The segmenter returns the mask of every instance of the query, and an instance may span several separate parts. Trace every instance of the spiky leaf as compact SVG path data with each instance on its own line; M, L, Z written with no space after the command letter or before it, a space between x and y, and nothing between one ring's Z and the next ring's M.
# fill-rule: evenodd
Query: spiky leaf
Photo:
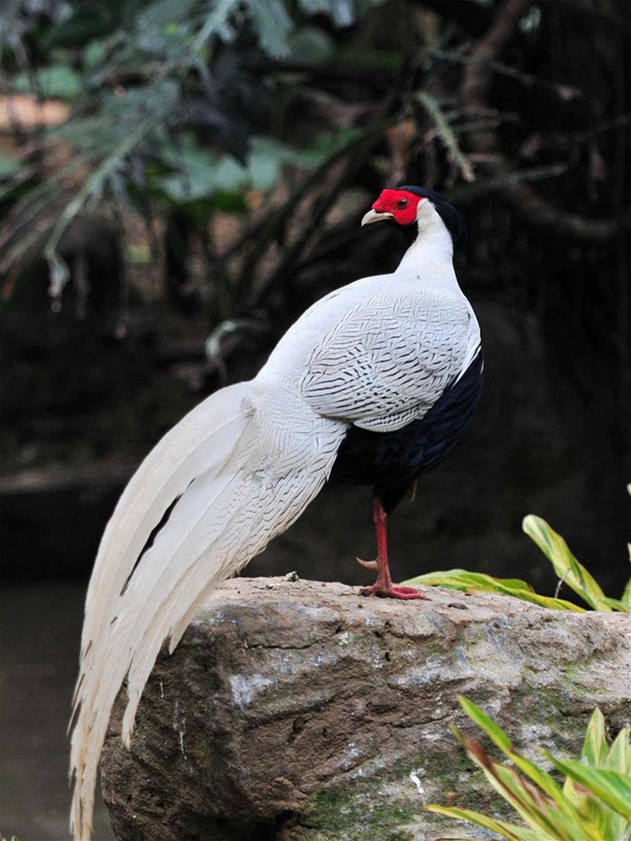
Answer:
M454 569L423 574L403 582L408 585L415 585L438 586L468 592L493 592L511 596L545 607L553 609L562 609L582 612L584 609L566 600L541 595L536 593L525 581L518 579L507 579L497 578L487 574L467 571L462 569Z
M548 773L533 762L519 754L515 751L508 736L485 712L471 701L463 696L457 696L463 709L471 719L516 766L524 773L563 810L565 806L561 789ZM572 810L565 810L569 817L573 816Z
M605 729L605 720L599 708L596 708L592 714L587 728L581 755L581 757L588 765L602 765L607 755L607 743Z
M611 611L612 607L601 588L583 565L575 558L564 539L556 532L550 526L546 521L536 515L529 515L524 518L522 526L524 531L539 547L552 563L557 576L594 609L605 611Z
M626 820L631 821L631 777L627 774L601 768L594 768L576 760L560 760L548 755L555 767L598 797L608 806L623 816Z
M627 725L620 730L602 764L604 768L622 773L627 775L631 778L631 754L630 727Z
M468 821L496 833L502 838L508 839L508 841L542 841L541 837L531 831L506 822L496 820L473 810L455 807L447 807L436 804L431 804L424 807L430 812ZM450 841L455 841L449 836Z

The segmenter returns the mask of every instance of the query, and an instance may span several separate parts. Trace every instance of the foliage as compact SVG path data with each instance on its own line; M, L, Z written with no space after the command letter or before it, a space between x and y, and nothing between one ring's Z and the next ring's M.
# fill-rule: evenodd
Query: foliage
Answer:
M5 0L0 5L0 57L3 65L0 118L4 115L0 169L0 300L11 331L2 331L15 359L23 359L34 339L65 329L71 346L84 329L112 340L102 355L140 343L150 349L142 380L154 388L159 367L200 397L224 381L252 375L275 338L316 299L356 277L391 270L403 247L392 230L357 231L362 212L382 186L418 182L445 193L466 214L469 236L458 256L458 275L469 298L492 300L542 337L547 364L538 373L567 392L566 411L577 411L577 394L587 394L583 446L590 447L595 435L623 457L629 452L628 273L625 268L630 179L631 87L611 83L627 77L631 6L611 0L539 4L494 2L442 3L431 0L92 0ZM600 493L593 516L612 524L598 539L606 556L615 543L620 515ZM36 111L40 103L47 116L23 120L7 106L7 99ZM29 429L25 402L12 387L19 428ZM73 370L81 380L86 359L73 352ZM59 316L50 318L47 285ZM594 384L608 383L593 400ZM98 252L107 241L108 263Z
M301 36L319 31L310 21L313 15L329 17L336 26L351 26L357 17L384 0L302 0L297 4L280 0L151 0L145 3L109 2L106 9L75 0L57 4L43 1L38 7L41 16L33 15L26 0L11 0L0 25L0 46L13 72L9 74L13 93L35 92L41 98L61 98L73 106L68 120L43 132L37 154L44 157L47 176L34 179L34 168L26 165L19 171L7 164L0 173L5 182L0 197L15 203L1 242L0 271L17 265L46 231L42 248L50 266L53 296L59 297L70 274L58 247L65 231L78 214L108 200L119 215L126 206L146 215L149 202L167 207L206 203L209 212L232 193L238 206L246 188L269 193L278 183L283 167L290 166L308 172L334 156L349 140L348 131L317 131L306 146L255 133L256 124L265 123L276 99L287 99L296 80L273 70L275 61L292 58ZM32 67L28 51L50 61L43 67ZM42 33L38 25L46 16L57 24ZM35 226L25 233L25 223Z
M528 515L523 520L522 529L537 545L552 564L560 582L568 586L594 610L631 612L631 577L620 599L607 597L591 574L575 557L562 537L543 519L535 515ZM508 595L546 607L556 609L583 610L567 600L537 594L531 586L519 579L502 579L481 573L458 569L422 574L404 583L411 585L439 586L469 592L494 592ZM628 489L631 495L631 484Z
M58 98L72 107L64 124L44 130L21 151L22 168L5 162L0 171L0 197L10 209L0 240L0 270L10 275L4 298L11 298L12 276L33 249L44 252L50 266L53 294L59 297L69 276L60 245L66 229L81 214L107 209L118 224L129 209L152 221L155 214L175 212L205 238L203 251L216 262L223 259L200 223L228 204L234 210L246 211L245 191L253 189L269 196L288 168L306 176L288 198L290 208L296 196L328 188L327 206L338 198L332 190L351 180L394 122L412 127L397 140L390 134L391 171L383 173L383 156L373 162L381 178L406 178L406 163L433 187L471 181L453 192L459 202L528 180L552 180L569 171L570 165L546 153L537 166L506 168L483 181L471 153L472 137L517 123L517 115L492 107L470 120L469 109L443 82L457 70L468 71L473 44L467 25L478 31L489 10L472 8L457 25L448 12L443 23L439 11L423 16L413 3L382 0L113 0L103 4L72 0L7 0L0 16L0 46L8 92ZM587 103L580 88L539 78L521 68L494 62L493 71L526 92L539 90L564 103ZM335 163L344 144L338 139L351 127L373 143L346 146L347 176L340 180L308 177L317 167ZM519 20L519 28L530 40L557 20L538 11ZM576 156L599 155L592 134L566 136L562 143ZM284 245L286 225L266 227L267 236ZM241 289L243 278L228 277L230 269L222 265L222 282ZM313 238L301 232L293 263ZM574 179L583 202L587 185ZM219 315L226 317L236 314L228 304ZM535 134L522 140L543 147ZM285 274L295 266L282 265Z
M537 604L543 607L581 611L580 607L566 600L537 594L527 582L519 579L497 578L487 574L474 572L462 569L453 569L444 571L437 571L417 576L404 583L413 586L417 585L436 586L468 592L492 592L507 595Z
M523 529L539 547L553 565L555 572L561 581L566 584L591 607L595 610L608 611L614 610L626 612L631 612L631 578L625 588L623 595L620 600L607 597L586 568L575 558L564 539L548 525L546 521L534 515L528 515L523 522Z
M470 162L461 151L456 134L446 118L438 100L426 91L420 91L417 95L417 100L428 112L435 124L439 134L449 154L450 158L458 167L465 181L470 182L476 179Z
M631 837L631 749L629 724L622 728L610 747L607 742L604 717L598 708L592 713L579 760L560 759L543 750L546 762L566 776L562 786L543 766L525 757L514 749L507 735L487 714L468 699L460 697L460 703L467 714L509 761L510 765L495 761L479 743L469 738L456 727L452 728L471 760L482 769L490 784L518 814L523 823L517 826L465 808L431 805L426 807L431 811L461 820L472 822L510 841L628 841Z

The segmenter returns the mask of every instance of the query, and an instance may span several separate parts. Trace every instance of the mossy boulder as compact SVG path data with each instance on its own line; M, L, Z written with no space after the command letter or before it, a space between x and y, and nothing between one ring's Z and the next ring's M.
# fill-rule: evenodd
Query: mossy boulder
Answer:
M332 841L336 839L400 841L426 841L448 833L462 835L462 828L423 809L428 802L449 802L502 815L501 806L461 751L449 729L451 721L472 735L475 729L461 711L456 696L463 693L487 710L527 754L536 755L540 745L562 754L578 753L592 707L599 705L614 728L631 718L631 615L550 611L506 597L430 589L426 601L401 602L362 598L355 587L277 578L234 580L225 584L199 613L172 656L161 655L143 697L130 750L123 748L118 734L125 696L118 699L102 760L103 791L119 841L239 841L267 839L278 841Z

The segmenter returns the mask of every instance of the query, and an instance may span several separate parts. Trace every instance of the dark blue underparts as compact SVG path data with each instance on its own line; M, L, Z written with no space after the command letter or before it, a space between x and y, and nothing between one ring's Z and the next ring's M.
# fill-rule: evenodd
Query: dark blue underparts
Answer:
M372 485L374 494L379 498L387 512L392 511L416 479L439 463L455 445L469 424L480 397L483 380L483 357L481 349L461 378L445 390L439 399L425 416L394 432L378 433L351 426L339 450L330 481Z

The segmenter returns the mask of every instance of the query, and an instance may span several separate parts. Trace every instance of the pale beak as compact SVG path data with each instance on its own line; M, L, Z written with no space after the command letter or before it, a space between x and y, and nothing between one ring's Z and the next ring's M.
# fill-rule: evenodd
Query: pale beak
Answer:
M371 208L364 216L361 221L361 226L363 226L376 222L394 218L392 213L386 212L378 212Z

